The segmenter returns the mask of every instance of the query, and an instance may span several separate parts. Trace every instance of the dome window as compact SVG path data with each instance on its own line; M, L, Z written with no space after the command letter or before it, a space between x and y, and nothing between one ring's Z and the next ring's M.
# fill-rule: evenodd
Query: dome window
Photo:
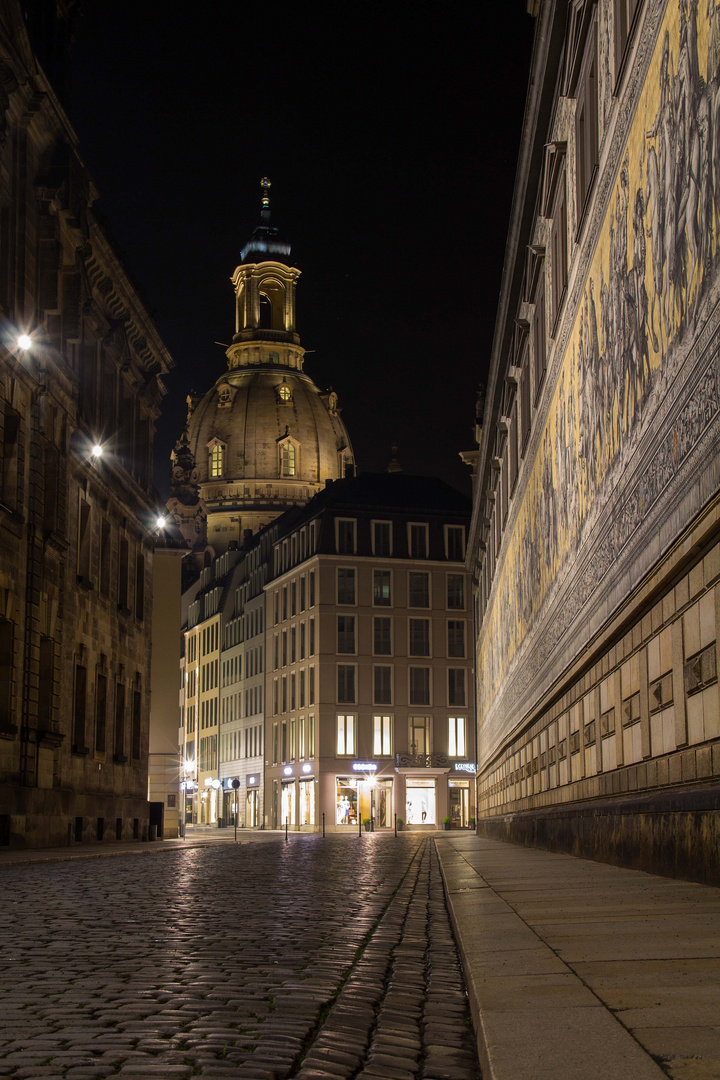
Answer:
M222 477L224 473L224 459L225 447L216 437L208 445L208 474L210 479L217 479Z
M277 393L279 404L292 404L293 399L291 389L286 383L282 383L278 388Z
M297 476L299 472L299 444L291 438L287 434L278 442L279 463L279 475L282 477L293 478Z

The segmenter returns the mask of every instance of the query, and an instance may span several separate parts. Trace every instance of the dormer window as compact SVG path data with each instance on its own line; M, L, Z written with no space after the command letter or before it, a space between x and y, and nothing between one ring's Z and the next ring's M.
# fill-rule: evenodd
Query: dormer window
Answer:
M278 387L277 392L278 402L283 405L288 404L292 404L293 399L290 387L285 383L283 383Z
M210 479L217 479L222 477L224 472L224 458L225 446L216 437L208 445L208 472Z
M299 444L287 435L278 442L279 462L279 475L282 477L297 477L299 470Z

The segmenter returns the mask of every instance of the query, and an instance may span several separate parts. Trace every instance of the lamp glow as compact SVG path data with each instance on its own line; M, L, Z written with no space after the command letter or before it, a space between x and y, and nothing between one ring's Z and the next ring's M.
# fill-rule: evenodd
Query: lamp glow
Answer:
M94 458L98 458L102 457L103 453L103 448L99 444L95 444L92 448L91 453Z
M159 515L156 520L156 528L162 529L166 527L167 520L163 515Z
M22 334L17 338L17 343L20 348L24 350L28 350L32 346L32 341L28 334Z

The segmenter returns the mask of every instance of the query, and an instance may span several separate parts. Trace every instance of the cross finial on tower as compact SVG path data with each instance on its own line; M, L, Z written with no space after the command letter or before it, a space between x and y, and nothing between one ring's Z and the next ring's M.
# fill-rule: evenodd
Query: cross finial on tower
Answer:
M269 203L269 189L271 185L271 181L267 177L263 177L260 182L262 194L261 211L261 216L264 221L269 219L270 210Z

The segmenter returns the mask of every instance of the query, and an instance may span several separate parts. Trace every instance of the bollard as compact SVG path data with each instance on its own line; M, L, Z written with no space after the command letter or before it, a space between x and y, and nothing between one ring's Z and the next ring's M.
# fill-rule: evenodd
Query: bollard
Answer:
M374 816L375 815L371 814L370 823L370 831L374 833Z
M289 840L288 839L288 820L286 816L285 825L285 841Z
M359 810L359 806L358 809L358 834L360 838L362 835L362 821Z
M324 839L325 837L325 812L323 812L322 815L322 835Z
M397 813L395 813L394 816L394 833L396 839L397 837Z

